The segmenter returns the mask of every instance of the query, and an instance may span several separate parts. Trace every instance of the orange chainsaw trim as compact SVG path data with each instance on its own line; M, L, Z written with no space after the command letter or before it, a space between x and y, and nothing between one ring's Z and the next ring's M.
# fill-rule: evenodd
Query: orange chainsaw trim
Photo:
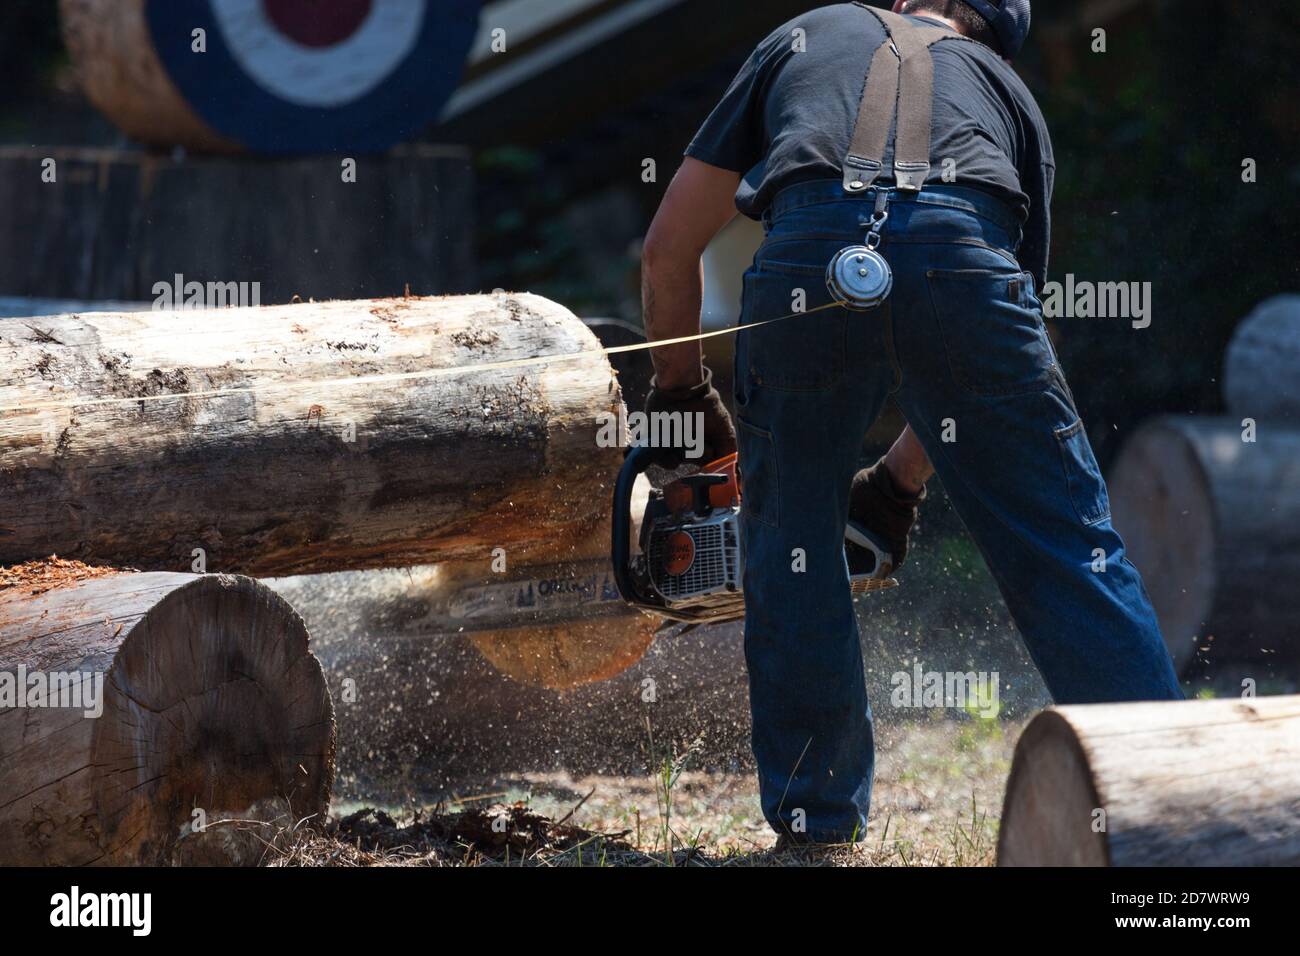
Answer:
M708 487L708 504L713 508L726 508L738 506L741 495L741 488L737 468L737 454L733 453L702 466L698 474L725 474L728 478L728 482ZM663 491L665 503L671 512L676 514L693 508L694 498L691 488L679 479L664 486Z

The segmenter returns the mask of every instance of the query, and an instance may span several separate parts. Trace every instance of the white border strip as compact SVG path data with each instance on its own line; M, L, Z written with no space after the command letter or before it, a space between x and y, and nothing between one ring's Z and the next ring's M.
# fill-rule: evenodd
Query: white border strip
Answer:
M502 94L555 65L599 44L612 36L684 2L684 0L630 0L623 5L558 37L553 41L477 79L464 84L454 94L443 111L442 121L448 120ZM490 23L492 11L486 10L482 29L489 32L496 27Z

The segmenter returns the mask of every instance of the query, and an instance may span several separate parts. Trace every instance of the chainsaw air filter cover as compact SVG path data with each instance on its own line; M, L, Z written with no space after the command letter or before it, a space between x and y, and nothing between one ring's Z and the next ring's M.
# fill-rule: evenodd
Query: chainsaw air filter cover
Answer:
M692 602L722 594L733 594L740 591L741 580L738 511L734 509L718 509L707 515L667 516L652 521L648 529L646 544L647 571L655 588L670 604L677 602Z
M864 245L853 245L840 250L827 266L826 285L832 297L843 306L852 310L865 311L876 307L890 294L893 282L892 270L884 258L876 251Z

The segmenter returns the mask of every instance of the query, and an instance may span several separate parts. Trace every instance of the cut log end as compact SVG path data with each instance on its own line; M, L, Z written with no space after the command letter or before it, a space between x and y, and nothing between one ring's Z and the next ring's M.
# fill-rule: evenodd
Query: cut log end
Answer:
M1263 300L1238 326L1226 352L1224 368L1224 396L1228 409L1236 419L1248 418L1294 425L1300 422L1300 338L1300 295L1282 294Z
M1104 835L1095 829L1100 800L1097 796L1082 745L1070 724L1056 711L1046 711L1028 725L1018 744L1005 795L997 855L1000 866L1103 866L1107 863ZM1014 820L1013 827L1004 824Z
M0 862L36 864L163 864L180 861L249 862L247 842L217 838L215 832L252 813L285 826L327 812L334 767L334 728L332 706L319 664L309 651L307 630L298 616L276 593L252 579L225 575L127 574L85 581L40 595L0 594L0 670L74 671L102 678L102 715L88 718L83 710L44 708L0 715L0 751L7 770L0 791Z
M1214 866L1295 865L1300 862L1300 776L1294 756L1300 749L1300 695L1279 697L1075 705L1044 711L1029 724L1017 745L1006 793L999 834L998 863L1005 866Z

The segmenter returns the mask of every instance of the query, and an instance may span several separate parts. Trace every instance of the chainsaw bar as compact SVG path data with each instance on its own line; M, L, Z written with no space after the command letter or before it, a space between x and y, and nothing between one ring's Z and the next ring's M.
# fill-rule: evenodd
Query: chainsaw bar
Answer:
M877 578L853 580L850 583L850 591L854 594L872 593L892 589L899 586L898 578L889 577L885 578Z

